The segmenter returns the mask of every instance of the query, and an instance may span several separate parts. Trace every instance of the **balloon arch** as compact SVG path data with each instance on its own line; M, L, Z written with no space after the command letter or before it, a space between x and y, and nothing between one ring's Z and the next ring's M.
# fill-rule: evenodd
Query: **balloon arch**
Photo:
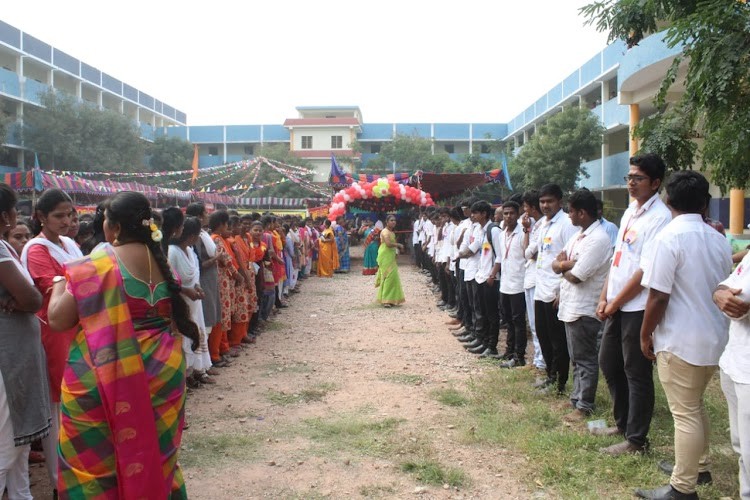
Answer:
M328 217L332 221L345 214L347 205L354 205L369 211L389 211L394 210L405 204L410 204L422 206L433 206L434 202L429 193L413 187L405 185L388 178L380 178L372 182L355 183L337 192L333 198Z

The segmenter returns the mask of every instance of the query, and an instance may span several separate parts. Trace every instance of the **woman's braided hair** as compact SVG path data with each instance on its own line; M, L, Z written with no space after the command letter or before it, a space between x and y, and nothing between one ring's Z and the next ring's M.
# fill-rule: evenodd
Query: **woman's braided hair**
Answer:
M171 295L172 311L172 317L179 331L185 336L191 339L193 351L199 346L199 333L197 325L190 318L190 311L181 294L181 287L174 276L159 242L153 240L151 228L144 221L150 222L152 218L152 213L149 201L142 193L125 191L117 194L109 200L106 209L107 218L113 223L118 223L121 229L118 239L121 243L138 242L146 244L153 255L159 269L167 283L168 289Z

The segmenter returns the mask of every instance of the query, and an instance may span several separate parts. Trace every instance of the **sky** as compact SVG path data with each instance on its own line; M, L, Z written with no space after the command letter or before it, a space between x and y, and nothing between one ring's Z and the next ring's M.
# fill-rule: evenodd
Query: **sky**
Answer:
M431 0L322 0L177 2L173 0L130 0L126 2L26 0L3 3L0 19L37 38L186 113L189 125L280 124L287 118L297 117L296 106L359 105L365 123L421 122L440 123L506 123L606 46L606 34L596 32L577 11L587 0Z

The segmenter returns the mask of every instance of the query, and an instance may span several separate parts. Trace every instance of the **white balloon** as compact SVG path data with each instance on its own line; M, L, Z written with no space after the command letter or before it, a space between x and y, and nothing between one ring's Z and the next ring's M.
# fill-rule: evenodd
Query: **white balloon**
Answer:
M345 201L347 202L351 201L351 197L350 195L345 193L344 196Z

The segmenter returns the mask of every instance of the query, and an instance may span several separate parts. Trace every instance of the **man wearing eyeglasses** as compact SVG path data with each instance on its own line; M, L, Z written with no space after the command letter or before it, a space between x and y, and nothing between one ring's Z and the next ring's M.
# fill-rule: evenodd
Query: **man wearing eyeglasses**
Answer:
M657 234L671 221L671 212L658 196L667 169L663 160L655 154L632 156L628 175L625 179L632 202L622 217L608 277L603 287L597 308L597 316L604 322L602 339L599 355L599 363L606 380L613 401L615 426L595 430L598 435L622 435L626 440L600 450L604 453L615 456L646 451L648 444L647 438L654 406L653 364L641 353L640 334L648 292L640 285L643 273L640 265L642 254L652 243Z

